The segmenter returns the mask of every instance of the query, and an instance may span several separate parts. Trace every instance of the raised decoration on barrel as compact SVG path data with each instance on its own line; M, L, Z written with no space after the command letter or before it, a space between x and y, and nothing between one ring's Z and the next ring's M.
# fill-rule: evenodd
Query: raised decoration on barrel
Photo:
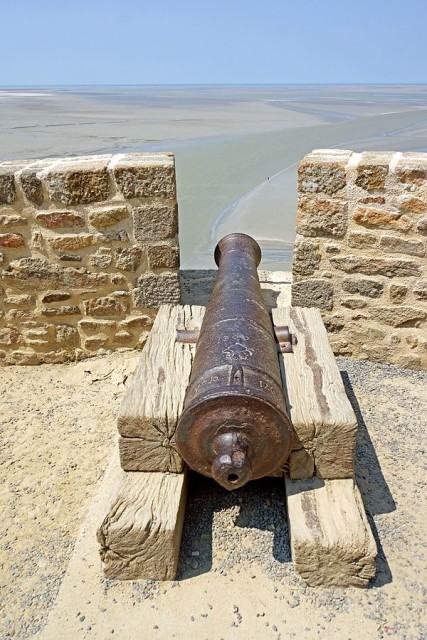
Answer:
M225 236L215 248L215 260L219 270L201 328L182 414L178 423L176 435L178 450L191 469L213 478L225 488L231 490L242 486L248 481L272 474L286 462L292 447L292 427L287 413L282 387L275 336L272 321L263 299L257 271L261 258L261 250L255 240L248 235L238 233Z

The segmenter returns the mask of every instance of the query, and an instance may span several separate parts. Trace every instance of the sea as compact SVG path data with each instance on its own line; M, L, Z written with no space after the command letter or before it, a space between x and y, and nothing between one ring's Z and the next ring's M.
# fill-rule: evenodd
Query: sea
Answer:
M263 253L263 269L290 271L295 231L297 196L297 165L307 152L321 148L339 148L355 150L427 151L427 85L175 85L171 86L68 86L0 87L0 160L55 157L150 150L171 151L175 153L179 211L181 266L185 269L209 269L213 267L213 250L217 241L227 233L238 231L247 233L259 240Z

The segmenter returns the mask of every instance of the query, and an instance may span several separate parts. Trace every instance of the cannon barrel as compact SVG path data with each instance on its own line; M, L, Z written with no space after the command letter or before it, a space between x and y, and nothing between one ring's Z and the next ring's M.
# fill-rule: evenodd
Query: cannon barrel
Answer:
M235 233L227 236L219 242L215 250L215 261L219 268L211 297L207 306L199 336L190 379L176 433L177 448L189 467L202 474L213 478L229 491L244 485L247 481L271 474L287 461L292 445L292 428L288 417L282 388L276 343L271 319L263 299L257 271L261 256L260 246L248 235Z

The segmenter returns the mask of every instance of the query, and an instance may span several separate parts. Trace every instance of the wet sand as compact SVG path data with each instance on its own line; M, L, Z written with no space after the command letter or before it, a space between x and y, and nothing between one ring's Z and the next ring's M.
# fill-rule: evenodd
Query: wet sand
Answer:
M233 231L243 231L255 236L264 250L263 268L286 270L290 268L296 211L296 167L303 155L317 147L338 147L356 150L427 150L427 86L312 86L214 87L80 87L33 89L0 89L0 160L152 149L168 149L176 153L182 263L184 268L212 268L212 248L223 234Z

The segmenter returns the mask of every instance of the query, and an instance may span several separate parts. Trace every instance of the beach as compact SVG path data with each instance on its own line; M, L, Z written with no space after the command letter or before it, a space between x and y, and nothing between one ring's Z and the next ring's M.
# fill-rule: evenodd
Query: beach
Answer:
M167 150L175 152L180 224L181 263L183 268L210 269L213 265L213 249L217 241L227 233L239 230L253 235L261 245L264 257L262 267L274 270L290 270L295 232L297 166L302 157L314 148L338 147L359 151L366 150L425 151L427 147L427 86L423 85L329 85L272 86L71 87L0 88L0 160L6 160L141 150Z

